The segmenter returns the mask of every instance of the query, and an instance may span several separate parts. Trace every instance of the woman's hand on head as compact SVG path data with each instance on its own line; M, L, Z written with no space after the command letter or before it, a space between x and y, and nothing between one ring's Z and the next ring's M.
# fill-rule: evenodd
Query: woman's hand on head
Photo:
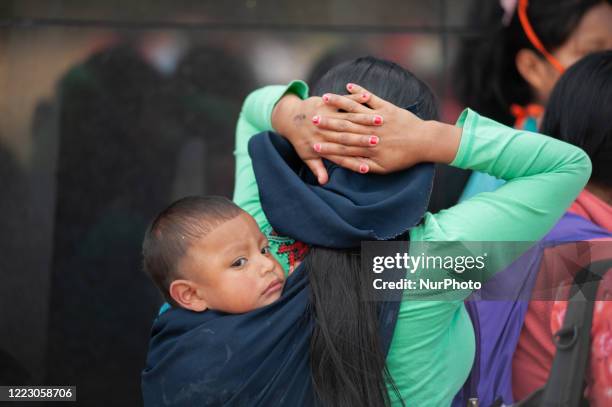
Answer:
M277 104L272 114L272 122L273 128L289 140L300 157L316 176L320 184L327 183L328 175L322 161L322 156L319 152L324 145L337 151L342 151L345 155L352 156L367 155L368 151L378 143L378 138L374 134L375 128L383 124L383 118L373 112L362 104L369 101L369 94L363 93L344 96L327 94L322 97L313 97L303 100L292 94L285 95ZM345 112L340 114L339 109Z
M380 98L356 84L347 84L347 90L352 94L347 97L336 95L327 95L325 103L337 112L331 116L336 120L343 119L357 121L358 117L352 112L340 113L336 110L348 111L347 100L367 100L367 106L360 105L359 115L366 117L377 117L382 118L373 129L371 134L377 138L377 143L367 148L349 148L337 142L322 142L316 149L321 156L343 167L362 173L371 172L383 174L405 169L421 162L431 162L450 163L455 157L461 137L461 129L434 121L424 121L406 109L398 107ZM322 116L320 125L328 122L328 117Z

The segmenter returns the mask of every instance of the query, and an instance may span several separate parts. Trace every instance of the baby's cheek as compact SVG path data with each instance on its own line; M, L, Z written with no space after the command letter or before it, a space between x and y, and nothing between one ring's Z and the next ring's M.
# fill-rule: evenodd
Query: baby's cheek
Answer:
M261 296L260 288L258 288L262 286L260 281L252 281L251 283L245 286L244 286L242 291L245 299L248 299L248 302L252 304L257 302Z
M265 303L261 305L268 305L272 303L277 301L281 296L282 294L282 290L268 297L265 301Z
M257 299L256 290L257 285L247 278L244 278L234 281L228 293L229 299L232 302L244 312L250 311L257 307L256 303Z

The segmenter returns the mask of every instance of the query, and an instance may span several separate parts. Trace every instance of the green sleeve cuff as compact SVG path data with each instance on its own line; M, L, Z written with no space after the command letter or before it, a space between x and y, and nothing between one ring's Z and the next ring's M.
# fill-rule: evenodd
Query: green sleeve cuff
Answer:
M256 90L247 97L243 106L243 114L248 122L250 123L259 131L273 130L271 119L272 112L275 106L282 97L287 93L293 93L303 99L308 98L308 86L304 81L294 80L285 86L281 85L277 85L267 86Z
M452 166L461 168L465 168L466 163L470 162L470 157L475 136L476 127L479 119L479 115L471 109L467 108L461 113L455 125L463 129L459 148L456 157L450 164Z
M274 130L271 123L272 113L273 109L283 96L289 93L294 94L303 100L308 98L309 89L307 84L301 80L293 80L286 86L280 86L274 91L277 92L277 97L270 99L273 100L273 104L270 106L266 116L268 119L267 128Z
M292 80L288 85L285 92L282 94L288 93L292 93L296 95L302 99L305 99L309 97L309 87L304 81L300 80Z

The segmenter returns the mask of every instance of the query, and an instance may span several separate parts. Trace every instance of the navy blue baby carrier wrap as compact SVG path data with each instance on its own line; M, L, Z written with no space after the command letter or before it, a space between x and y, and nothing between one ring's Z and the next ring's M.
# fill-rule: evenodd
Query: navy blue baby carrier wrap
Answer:
M245 314L233 315L210 310L198 313L175 307L158 316L154 323L145 370L142 374L142 389L145 407L170 406L312 406L317 404L311 380L309 361L309 344L314 323L310 306L308 276L302 264L289 276L281 298L272 304ZM252 137L249 146L264 212L275 231L307 244L341 249L359 247L362 240L378 240L397 237L419 222L427 206L433 179L433 164L422 164L388 176L358 174L325 162L331 180L321 187L287 141L274 133L266 132ZM387 355L394 330L402 292L390 291L387 300L379 302L379 331L383 352Z

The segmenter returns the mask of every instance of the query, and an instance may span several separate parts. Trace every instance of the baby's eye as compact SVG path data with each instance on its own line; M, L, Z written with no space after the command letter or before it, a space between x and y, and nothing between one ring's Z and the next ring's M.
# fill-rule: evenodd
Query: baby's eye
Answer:
M267 255L271 253L271 250L269 246L266 246L262 248L261 251L262 254Z
M247 263L247 259L245 258L239 258L232 263L231 267L236 268L242 267L243 266Z

